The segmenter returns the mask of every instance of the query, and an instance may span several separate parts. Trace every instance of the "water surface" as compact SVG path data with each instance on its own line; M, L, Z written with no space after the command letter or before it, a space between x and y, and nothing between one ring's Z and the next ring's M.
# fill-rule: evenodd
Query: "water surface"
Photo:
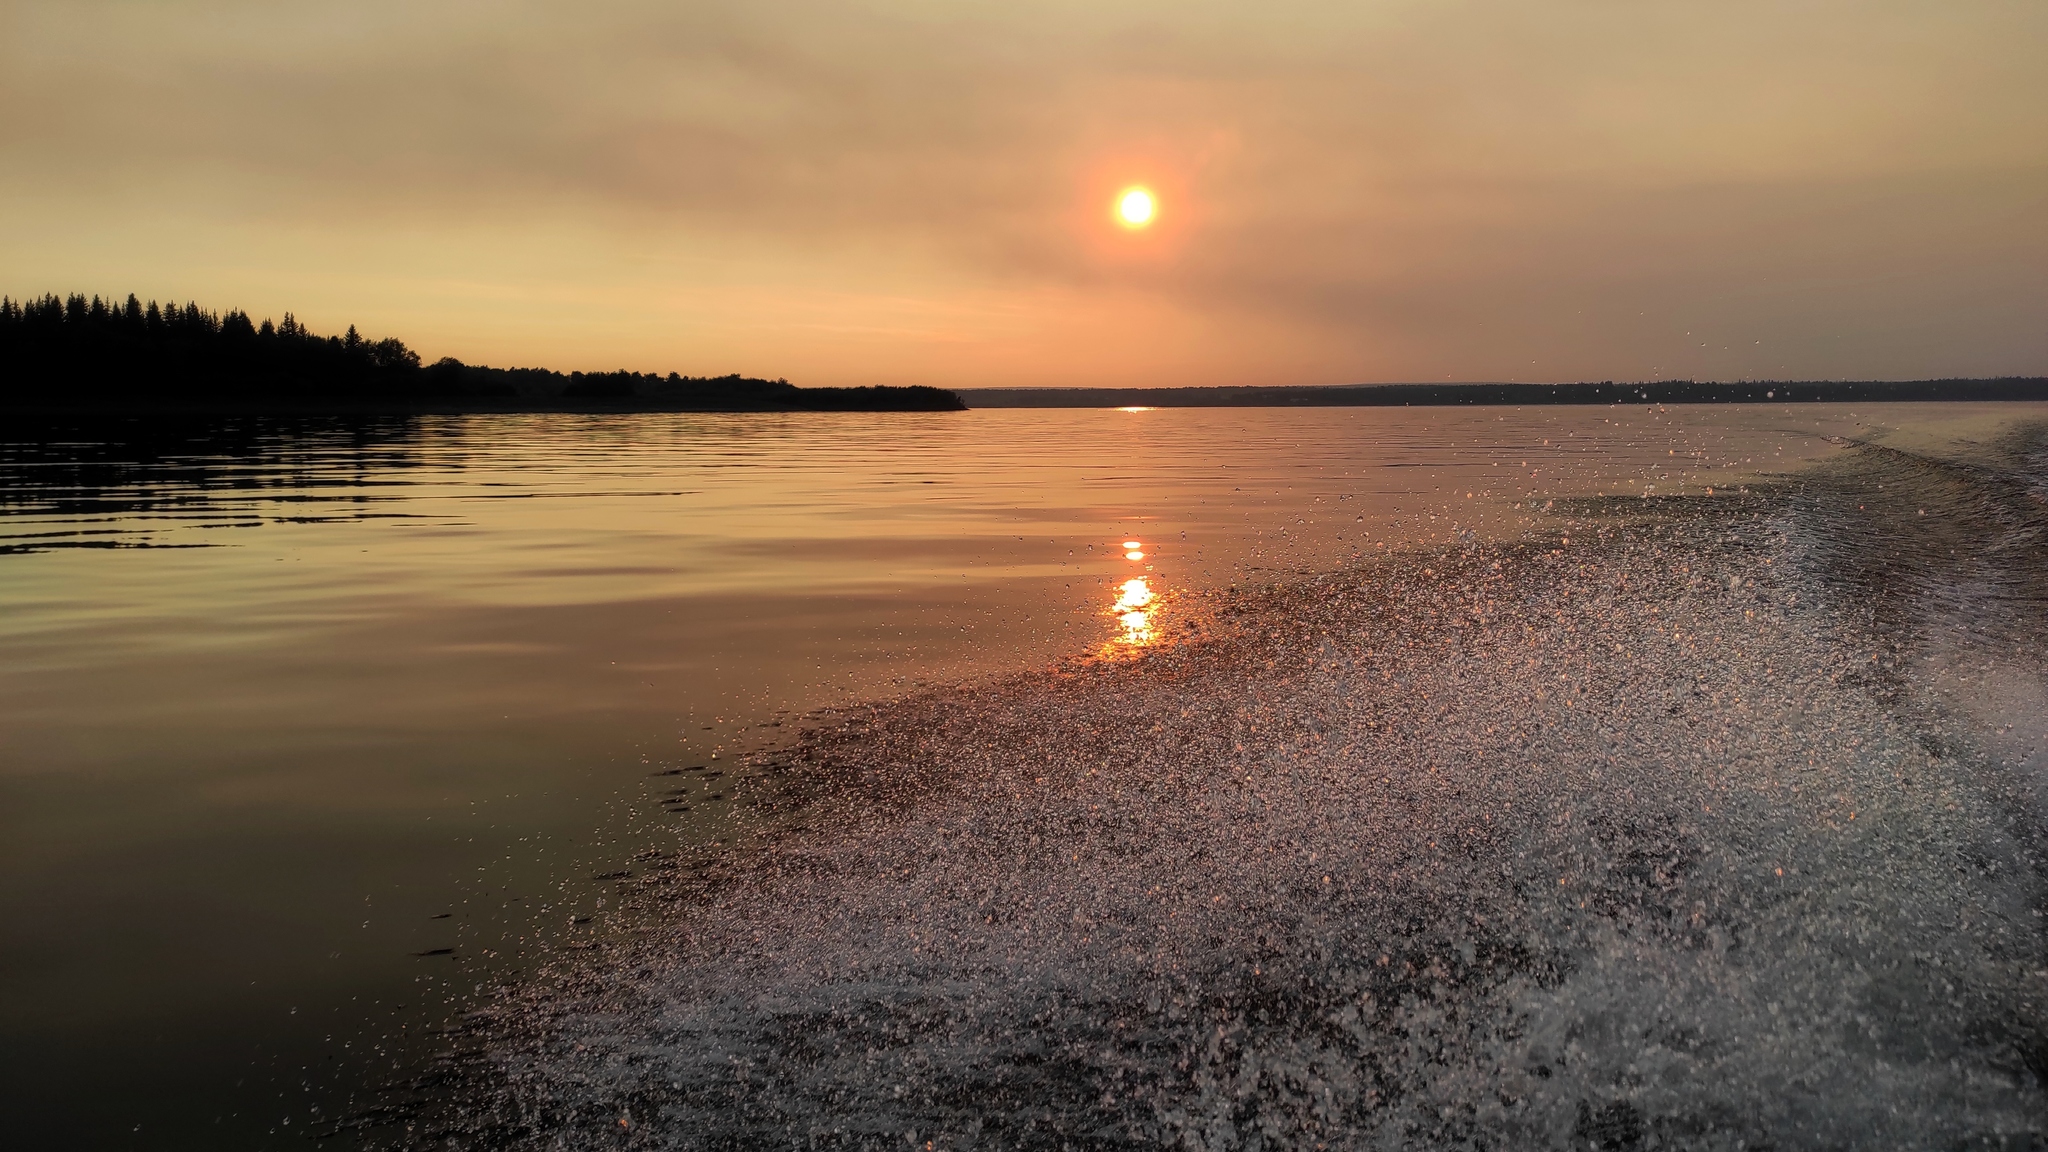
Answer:
M1002 412L886 416L525 416L16 428L0 448L0 770L8 1087L37 1138L106 1147L265 1147L295 1144L345 1110L415 1038L529 969L538 949L602 929L607 876L648 846L700 845L731 835L728 790L698 785L683 804L662 771L717 767L784 740L813 712L1011 674L1079 656L1115 659L1207 634L1212 593L1306 578L1423 547L1468 546L1566 522L1580 499L1726 495L1847 451L1841 438L2011 421L2019 406Z

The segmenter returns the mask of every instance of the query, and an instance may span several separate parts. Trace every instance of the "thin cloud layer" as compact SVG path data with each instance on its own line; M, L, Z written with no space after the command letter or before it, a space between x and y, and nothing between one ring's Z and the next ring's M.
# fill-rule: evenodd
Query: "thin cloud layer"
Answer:
M777 372L812 383L1276 383L1406 379L1877 376L2043 371L2048 365L2048 84L2034 57L2048 24L2039 4L1520 2L1238 5L819 3L553 5L449 0L398 5L17 2L0 8L0 191L15 222L0 243L11 291L140 289L383 329L470 360ZM1109 226L1109 198L1133 181L1160 192L1160 223L1139 236Z

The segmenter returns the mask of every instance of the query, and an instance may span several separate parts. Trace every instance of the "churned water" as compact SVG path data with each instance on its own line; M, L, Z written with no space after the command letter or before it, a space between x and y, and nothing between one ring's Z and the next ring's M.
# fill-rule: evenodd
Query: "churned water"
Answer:
M10 947L11 985L114 1007L69 1026L13 1009L16 1038L116 1060L135 1054L126 1020L159 1020L171 1049L226 1019L289 1057L185 1044L263 1091L214 1091L235 1147L319 1143L482 1148L2031 1148L2047 1130L2048 986L2040 863L2045 447L2038 408L1025 412L838 423L830 418L429 421L390 429L257 429L258 445L168 459L108 439L90 476L72 449L13 447L10 519L17 615L4 642L44 663L6 682L11 792L62 818L66 849L25 834L14 860L45 890ZM62 977L52 956L92 940L51 909L134 886L172 900L223 854L257 871L206 873L205 901L246 925L311 902L292 930L243 930L255 994L208 980L206 933L100 926L129 948ZM195 1109L157 1107L169 1137L137 1146L208 1146ZM153 876L120 846L130 834L157 844ZM125 865L66 879L89 851ZM173 809L145 832L134 797ZM284 1000L324 1018L301 1035Z

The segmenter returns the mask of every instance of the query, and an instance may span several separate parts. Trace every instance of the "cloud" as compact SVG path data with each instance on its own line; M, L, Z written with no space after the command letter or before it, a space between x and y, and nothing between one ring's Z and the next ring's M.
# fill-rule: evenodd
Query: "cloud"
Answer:
M255 264L322 250L330 278L395 231L415 238L384 282L464 281L505 247L533 252L533 267L496 274L535 293L569 233L597 236L570 284L596 315L622 284L688 298L741 286L772 315L776 288L869 334L903 299L973 301L1017 332L1090 332L1088 352L1133 380L1185 374L1186 357L1125 347L1094 312L1130 310L1129 339L1202 329L1205 370L1228 381L1268 382L1262 371L1330 379L1746 373L1764 361L1686 358L1694 320L1784 348L1784 372L1831 375L2041 368L2043 317L2002 294L2038 291L2048 243L2038 206L2048 183L2048 82L2031 49L2048 33L2048 11L2028 2L1647 2L939 4L814 2L550 4L467 1L356 4L16 2L0 10L1 195L57 231L10 254L50 276L95 244L94 219L122 211L205 232ZM1019 380L1069 370L961 319L954 341L847 339L840 369L813 331L826 372L936 378L995 367ZM1109 194L1133 179L1162 192L1161 227L1137 242L1102 227ZM565 354L614 338L651 350L650 337L595 330L571 307L556 313ZM133 252L136 274L164 277L191 253L170 242ZM450 314L423 299L408 331L452 332ZM273 271L279 296L315 272Z

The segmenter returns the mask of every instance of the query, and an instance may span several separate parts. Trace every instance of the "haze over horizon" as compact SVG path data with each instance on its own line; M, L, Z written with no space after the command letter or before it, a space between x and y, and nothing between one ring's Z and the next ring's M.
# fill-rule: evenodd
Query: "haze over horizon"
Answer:
M378 0L357 4L0 0L0 263L2 292L132 292L402 338L431 360L781 376L803 385L1076 386L1279 385L1400 381L1942 377L2048 372L2048 6L2020 1L1622 4L1613 0L1224 4L1116 0L977 8L904 0L550 6L499 0ZM1157 193L1156 222L1120 229L1111 206L1132 185Z

